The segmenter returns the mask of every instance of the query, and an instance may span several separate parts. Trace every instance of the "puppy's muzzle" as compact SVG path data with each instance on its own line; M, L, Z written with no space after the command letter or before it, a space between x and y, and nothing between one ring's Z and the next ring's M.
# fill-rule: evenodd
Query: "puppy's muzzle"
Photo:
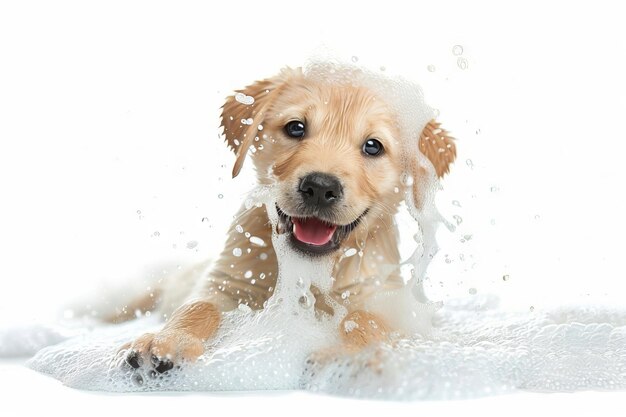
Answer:
M313 209L325 209L330 208L341 200L343 196L343 188L338 178L329 174L318 172L313 172L302 178L299 187L299 192L305 207Z

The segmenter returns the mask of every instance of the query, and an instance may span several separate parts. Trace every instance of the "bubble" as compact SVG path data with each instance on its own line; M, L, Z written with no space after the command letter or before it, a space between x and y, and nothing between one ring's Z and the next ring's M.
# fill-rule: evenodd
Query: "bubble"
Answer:
M433 64L429 65L428 64L427 69L430 73L431 71L431 73L436 71L436 69L435 65L431 65Z
M224 195L220 193L221 194L219 194L216 196L220 199L223 199Z
M457 60L457 66L462 70L466 70L468 67L468 63L467 59L463 58L464 57L459 57Z
M255 100L253 97L245 95L246 94L240 93L236 93L235 96L235 100L240 103L242 104L249 105L253 104Z
M256 246L264 247L267 246L264 240L256 236L251 236L249 239L250 243Z
M463 46L461 45L454 45L452 49L452 51L453 55L458 56L462 55L464 51Z
M242 256L242 249L237 247L232 250L232 254L236 257L238 257Z

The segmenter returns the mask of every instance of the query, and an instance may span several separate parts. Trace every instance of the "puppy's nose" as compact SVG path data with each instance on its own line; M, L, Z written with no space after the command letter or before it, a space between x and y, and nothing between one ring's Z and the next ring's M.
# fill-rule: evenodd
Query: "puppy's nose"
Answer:
M318 207L322 208L331 206L342 198L343 194L343 189L337 177L327 174L318 172L314 172L305 176L300 182L299 190L306 205L312 207Z

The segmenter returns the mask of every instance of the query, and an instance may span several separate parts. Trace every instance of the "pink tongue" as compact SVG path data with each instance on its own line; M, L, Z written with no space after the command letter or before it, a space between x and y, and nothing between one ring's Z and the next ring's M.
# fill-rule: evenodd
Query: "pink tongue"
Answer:
M299 219L293 218L293 233L298 240L304 243L319 246L326 244L330 241L337 227L338 226L326 224L320 220L315 218Z

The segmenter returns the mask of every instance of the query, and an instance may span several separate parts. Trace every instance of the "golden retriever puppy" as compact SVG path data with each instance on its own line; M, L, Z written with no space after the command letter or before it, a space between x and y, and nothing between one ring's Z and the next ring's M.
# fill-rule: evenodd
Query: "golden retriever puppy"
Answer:
M252 159L260 185L274 185L277 192L276 207L256 206L241 209L237 214L221 254L206 276L199 277L193 299L176 309L159 333L143 335L123 348L129 349L125 360L131 367L152 366L158 372L165 372L180 360L193 361L203 353L204 343L216 333L222 313L244 305L261 310L276 286L278 264L272 244L273 227L266 210L275 210L279 217L278 233L287 233L292 249L311 257L327 257L333 260L333 285L330 296L339 301L349 290L350 302L344 322L350 321L350 326L340 325L338 329L347 345L359 347L375 341L384 341L391 330L385 318L367 310L365 301L377 291L404 286L399 270L398 232L393 218L405 196L401 179L406 167L401 146L402 121L384 97L365 85L334 81L312 76L301 70L287 68L275 77L257 82L229 97L223 107L222 124L226 142L236 155L233 177L238 175L248 155ZM421 152L430 162L439 178L446 173L457 155L453 139L432 120L424 126L414 152ZM417 205L422 198L419 180L410 184ZM333 314L332 309L317 296L315 308ZM345 256L344 248L358 248L359 256ZM414 178L426 175L415 168ZM313 294L319 295L320 289L312 288Z

